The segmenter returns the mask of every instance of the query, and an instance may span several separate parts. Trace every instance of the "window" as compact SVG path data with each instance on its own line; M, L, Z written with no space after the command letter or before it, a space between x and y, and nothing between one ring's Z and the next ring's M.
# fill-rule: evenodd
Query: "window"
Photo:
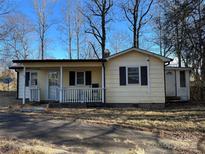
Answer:
M139 84L139 68L137 67L129 67L127 68L128 72L128 81L127 79L128 83L129 84Z
M77 85L84 85L85 81L84 82L85 75L84 77L84 72L77 72Z
M49 77L48 75L49 81L49 86L59 86L59 72L49 72Z
M31 72L31 86L37 86L37 72Z
M180 71L180 87L186 87L186 82L185 71Z

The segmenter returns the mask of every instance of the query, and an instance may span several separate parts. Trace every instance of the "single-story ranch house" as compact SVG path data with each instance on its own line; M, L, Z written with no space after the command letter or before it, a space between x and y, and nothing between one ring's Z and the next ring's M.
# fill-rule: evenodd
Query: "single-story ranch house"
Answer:
M22 99L24 104L27 100L36 102L41 101L53 101L61 103L68 103L72 104L79 103L94 103L105 104L109 106L122 105L163 107L165 103L165 96L175 97L176 96L185 101L189 100L189 69L183 69L167 67L172 59L164 57L148 51L136 48L131 48L112 55L108 55L105 59L59 59L31 60L13 60L14 65L10 68L16 70L18 78L17 87L17 93L18 99Z

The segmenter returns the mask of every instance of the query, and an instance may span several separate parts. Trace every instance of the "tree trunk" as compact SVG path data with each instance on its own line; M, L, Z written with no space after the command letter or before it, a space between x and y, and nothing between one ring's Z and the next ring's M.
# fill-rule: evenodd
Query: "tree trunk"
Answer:
M136 48L139 48L139 41L140 35L139 37L140 30L138 33L137 31L136 44Z
M105 54L104 56L105 48L106 38L106 34L105 21L105 14L102 14L102 24L101 22L102 26L102 42L101 46L102 52L102 59L104 59Z
M80 57L80 50L79 37L79 33L77 31L77 37L76 35L77 39L77 59L81 58Z
M203 51L202 50L203 54L202 59L201 72L202 81L205 83L205 52Z
M181 67L181 52L179 48L179 35L178 22L176 22L176 52L178 59L178 67Z
M137 48L138 47L137 36L138 35L137 32L136 24L137 26L136 21L134 21L133 30L133 47ZM135 18L134 20L136 20Z
M72 41L72 39L69 35L69 54L68 52L69 56L69 59L72 59L72 43L71 45Z
M41 43L41 58L43 61L44 57L44 38L42 36Z

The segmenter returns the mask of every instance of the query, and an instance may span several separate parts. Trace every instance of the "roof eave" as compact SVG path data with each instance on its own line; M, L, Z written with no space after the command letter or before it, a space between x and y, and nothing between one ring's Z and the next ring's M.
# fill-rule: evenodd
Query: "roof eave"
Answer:
M8 68L11 69L15 69L13 70L19 69L23 69L23 67L18 67L12 66Z
M46 62L104 62L107 60L103 59L71 59L73 60L65 59L52 59L38 60L31 59L29 60L14 60L11 62L16 63L31 63Z
M168 70L192 70L192 68L188 67L178 67L166 66L165 69Z
M113 58L121 55L131 51L135 51L145 54L156 57L160 59L165 62L169 62L173 60L173 59L162 56L156 54L142 49L134 48L130 48L128 49L123 51L110 56L110 57L105 58L108 60L109 60Z

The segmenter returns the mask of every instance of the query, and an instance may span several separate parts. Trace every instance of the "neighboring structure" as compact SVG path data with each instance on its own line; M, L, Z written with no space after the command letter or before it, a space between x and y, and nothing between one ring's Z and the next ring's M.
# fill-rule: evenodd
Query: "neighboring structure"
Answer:
M165 72L166 79L165 77L166 83L166 95L168 100L175 101L179 100L180 101L186 101L190 100L190 68L186 68L182 67L181 68L177 67L166 67Z
M171 59L137 48L131 48L110 56L103 60L91 59L69 60L14 60L15 65L11 68L16 70L18 75L18 98L23 100L23 104L27 98L31 101L58 101L61 103L104 103L109 106L122 105L154 106L164 106L165 102L165 66L168 65ZM105 78L102 67L102 63L105 63Z

